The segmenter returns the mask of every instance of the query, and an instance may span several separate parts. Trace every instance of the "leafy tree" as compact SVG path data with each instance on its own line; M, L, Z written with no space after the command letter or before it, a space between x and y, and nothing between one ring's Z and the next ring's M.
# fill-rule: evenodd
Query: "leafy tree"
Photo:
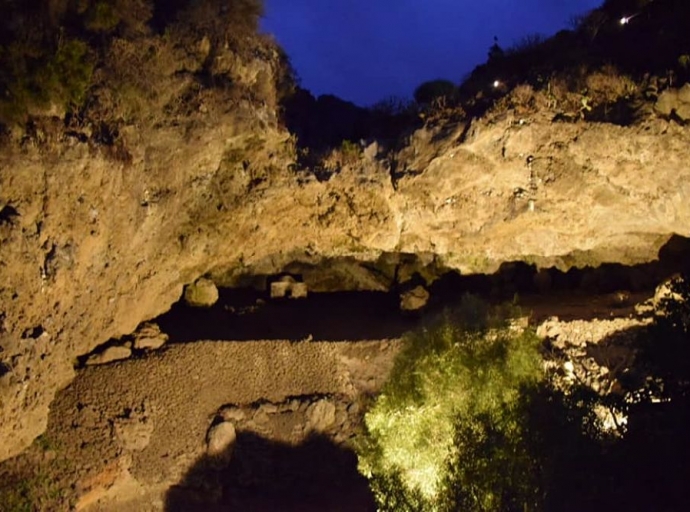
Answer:
M494 310L470 296L465 296L458 310L447 311L429 325L407 336L390 378L372 409L365 416L366 434L358 449L360 471L369 478L377 501L382 510L454 510L462 504L464 510L510 510L512 505L531 508L534 497L529 456L524 442L526 419L521 398L525 390L535 387L543 376L538 338L531 332L511 329L506 310Z

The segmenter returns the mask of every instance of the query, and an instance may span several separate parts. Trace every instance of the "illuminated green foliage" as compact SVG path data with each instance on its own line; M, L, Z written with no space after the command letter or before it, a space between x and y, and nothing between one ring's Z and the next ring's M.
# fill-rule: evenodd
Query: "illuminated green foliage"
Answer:
M528 506L532 498L505 478L519 471L528 476L529 457L523 442L525 421L523 390L537 385L542 378L541 358L538 351L539 341L533 333L512 328L509 322L510 308L492 309L473 297L466 296L457 310L447 311L432 323L408 336L388 382L373 407L365 416L366 436L358 447L360 471L369 478L378 503L382 510L454 510L462 502L464 510L508 510L505 505L513 501Z

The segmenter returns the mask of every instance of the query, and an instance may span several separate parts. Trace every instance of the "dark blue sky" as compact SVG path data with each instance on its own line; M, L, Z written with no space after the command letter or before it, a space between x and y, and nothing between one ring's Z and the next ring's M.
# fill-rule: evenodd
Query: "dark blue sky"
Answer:
M504 49L530 34L550 35L567 26L571 17L599 6L603 0L265 0L266 16L262 23L263 30L273 34L288 54L302 81L302 85L317 95L329 93L365 106L392 95L410 97L418 84L430 79L445 78L458 82L478 64L484 62L495 35Z

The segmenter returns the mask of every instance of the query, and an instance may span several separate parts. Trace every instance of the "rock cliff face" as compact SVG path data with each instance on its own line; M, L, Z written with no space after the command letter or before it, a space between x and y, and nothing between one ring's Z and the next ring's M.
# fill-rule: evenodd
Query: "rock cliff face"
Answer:
M425 128L411 134L401 150L386 153L373 142L354 157L341 160L327 179L297 165L294 141L278 122L274 106L243 102L226 109L218 102L198 112L189 123L159 127L126 127L121 134L129 156L121 158L78 137L51 138L49 132L23 141L6 142L0 162L0 461L18 453L43 431L53 394L72 380L74 361L108 339L133 332L137 325L166 311L182 294L183 286L205 275L220 285L232 285L252 276L276 274L294 264L317 265L335 258L349 258L354 269L340 287L383 288L387 281L368 269L387 253L418 253L443 268L468 273L493 272L505 261L524 261L544 267L566 268L612 262L635 264L657 259L659 248L674 234L686 234L690 217L690 129L651 113L629 126L586 122L553 122L553 112L541 108L525 112L503 106L477 119Z

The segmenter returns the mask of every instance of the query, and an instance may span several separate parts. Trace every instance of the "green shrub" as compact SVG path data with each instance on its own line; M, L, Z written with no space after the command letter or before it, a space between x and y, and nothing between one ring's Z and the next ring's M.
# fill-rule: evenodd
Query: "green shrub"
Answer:
M121 20L120 15L115 11L115 6L108 2L104 1L99 1L94 4L87 14L85 22L86 29L96 32L110 32L115 29Z
M6 72L4 77L0 81L4 94L0 101L0 122L15 122L23 120L28 113L48 108L54 105L63 109L73 105L79 105L84 99L91 81L93 66L88 46L83 41L76 39L65 39L51 52L27 43L17 42L0 51L0 65Z
M347 163L352 163L356 162L359 158L362 152L359 146L355 143L349 140L343 140L340 147L340 151L344 162Z
M681 68L686 70L690 68L690 55L686 54L684 54L679 56L678 60L678 64Z
M33 512L34 508L31 494L30 483L26 480L22 480L17 482L12 482L11 485L0 485L0 504L2 504L1 510L9 512Z
M77 9L85 29L91 32L106 34L113 33L117 29L120 34L141 34L148 30L148 24L153 14L153 0L84 0L77 4Z
M357 447L360 471L368 477L381 510L404 510L399 503L411 503L409 510L455 510L460 503L468 510L503 510L507 497L526 506L531 503L532 495L523 491L529 486L506 480L504 464L508 461L511 475L525 475L523 483L533 474L526 466L530 462L523 442L525 422L523 391L534 386L543 378L538 338L530 331L515 331L509 324L510 310L494 309L467 295L457 310L447 311L429 325L407 336L389 380L372 408L365 416L366 434ZM470 504L468 496L474 496L475 502Z
M661 299L659 305L660 313L649 328L640 345L637 361L642 370L642 375L649 376L641 383L634 383L643 387L640 393L642 399L649 402L660 400L687 404L690 408L690 276L686 275L669 281L668 286L668 294Z

